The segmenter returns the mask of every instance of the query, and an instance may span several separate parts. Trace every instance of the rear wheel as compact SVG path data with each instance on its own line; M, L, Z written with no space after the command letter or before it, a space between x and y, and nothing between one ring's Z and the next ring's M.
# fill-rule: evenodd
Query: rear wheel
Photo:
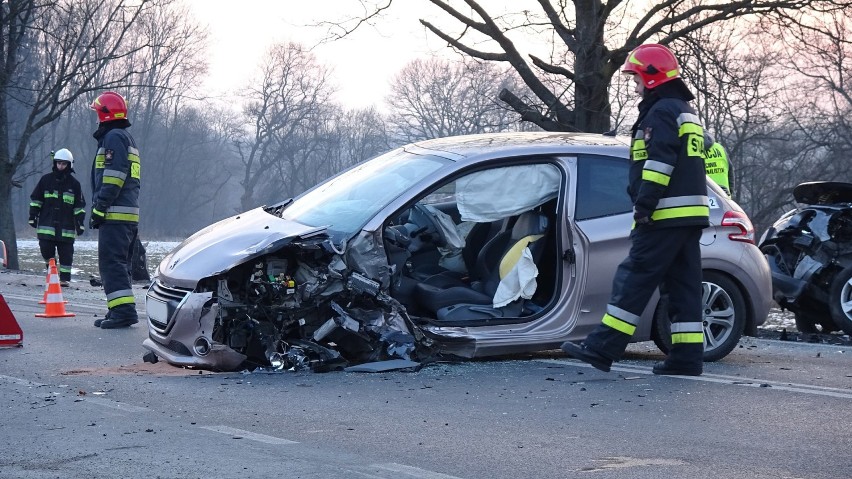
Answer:
M746 317L746 304L739 286L723 274L705 271L703 279L703 292L702 296L704 336L704 361L712 362L721 359L731 352L738 343L745 329ZM657 306L654 317L654 324L652 328L652 339L661 351L667 354L671 348L670 322L668 315L668 297L662 296Z
M833 322L847 333L852 336L852 266L850 266L840 272L835 278L830 289L829 300L829 308Z
M794 312L795 323L797 329L800 333L811 334L825 334L830 333L839 329L831 317L831 314L825 306L813 300L806 298L799 299L798 311Z

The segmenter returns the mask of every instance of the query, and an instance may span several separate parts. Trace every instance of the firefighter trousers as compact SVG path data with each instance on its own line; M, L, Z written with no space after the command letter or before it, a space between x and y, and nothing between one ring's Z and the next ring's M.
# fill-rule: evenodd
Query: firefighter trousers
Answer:
M60 281L70 281L73 263L74 247L74 243L66 241L59 241L47 239L39 239L39 245L41 254L45 261L46 267L49 266L49 260L58 256L58 268Z
M129 266L132 258L133 245L138 233L138 225L130 223L111 223L107 222L99 226L98 246L99 270L104 289L111 318L118 319L137 318Z
M658 228L638 226L631 233L631 248L627 258L619 265L614 277L610 302L601 324L583 342L588 348L614 361L619 360L626 348L648 303L658 287L667 291L669 298L669 317L672 323L672 349L668 358L679 364L694 364L703 360L703 345L702 276L700 247L701 227Z

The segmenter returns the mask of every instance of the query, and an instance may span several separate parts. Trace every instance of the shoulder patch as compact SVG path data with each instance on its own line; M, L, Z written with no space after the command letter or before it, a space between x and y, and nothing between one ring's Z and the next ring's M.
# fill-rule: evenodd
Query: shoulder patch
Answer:
M646 127L644 130L644 138L645 142L649 142L651 140L652 128L650 127Z
M113 158L114 152L115 151L111 149L107 149L106 151L105 149L104 157L106 161L111 161Z

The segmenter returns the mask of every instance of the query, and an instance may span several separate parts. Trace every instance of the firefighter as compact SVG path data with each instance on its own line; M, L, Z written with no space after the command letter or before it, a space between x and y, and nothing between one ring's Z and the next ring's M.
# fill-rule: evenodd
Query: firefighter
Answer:
M694 97L681 78L677 60L667 46L645 43L630 53L621 71L636 81L636 92L642 96L638 118L631 130L631 163L628 192L632 198L634 225L631 234L631 246L628 256L618 267L614 277L611 298L601 323L580 345L566 342L561 347L569 356L582 360L603 371L609 371L613 362L619 360L627 346L651 297L659 286L665 285L670 299L671 349L667 358L653 367L654 374L699 376L703 371L702 281L700 245L701 230L709 225L709 209L704 162L704 136L702 124L689 103Z
M726 150L719 142L715 141L713 137L709 132L705 131L705 154L704 158L706 174L729 196L733 195L730 185L730 164Z
M79 181L72 175L74 159L70 151L64 148L52 153L52 172L42 176L32 193L29 211L29 224L36 229L41 253L48 266L49 260L58 256L60 286L65 287L70 286L75 237L84 234L85 207L86 205Z
M99 272L106 295L108 310L106 317L95 321L94 325L103 329L110 329L127 327L138 322L129 268L134 244L138 235L140 178L140 153L132 136L127 130L131 125L127 117L127 107L124 98L115 92L105 92L96 98L89 107L97 113L99 126L93 135L97 141L98 148L92 168L93 204L90 216L89 228L99 229L98 246Z

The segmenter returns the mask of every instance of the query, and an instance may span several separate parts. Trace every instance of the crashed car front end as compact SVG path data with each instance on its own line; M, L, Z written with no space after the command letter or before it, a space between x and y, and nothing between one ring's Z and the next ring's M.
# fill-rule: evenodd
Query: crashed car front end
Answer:
M852 265L852 185L844 183L824 182L800 184L794 191L794 197L802 206L786 213L767 230L760 242L760 249L766 256L772 271L774 298L779 305L797 314L797 324L802 329L807 329L806 321L820 323L824 330L837 329L838 325L831 318L831 294L836 285L840 275Z
M146 299L149 322L149 337L142 345L156 356L174 365L222 371L257 367L284 370L310 369L316 371L339 369L347 365L395 359L414 361L423 359L431 343L411 321L403 307L387 293L390 277L381 241L365 231L350 240L348 248L340 249L321 229L309 228L279 219L261 207L215 225L193 236L163 260Z

